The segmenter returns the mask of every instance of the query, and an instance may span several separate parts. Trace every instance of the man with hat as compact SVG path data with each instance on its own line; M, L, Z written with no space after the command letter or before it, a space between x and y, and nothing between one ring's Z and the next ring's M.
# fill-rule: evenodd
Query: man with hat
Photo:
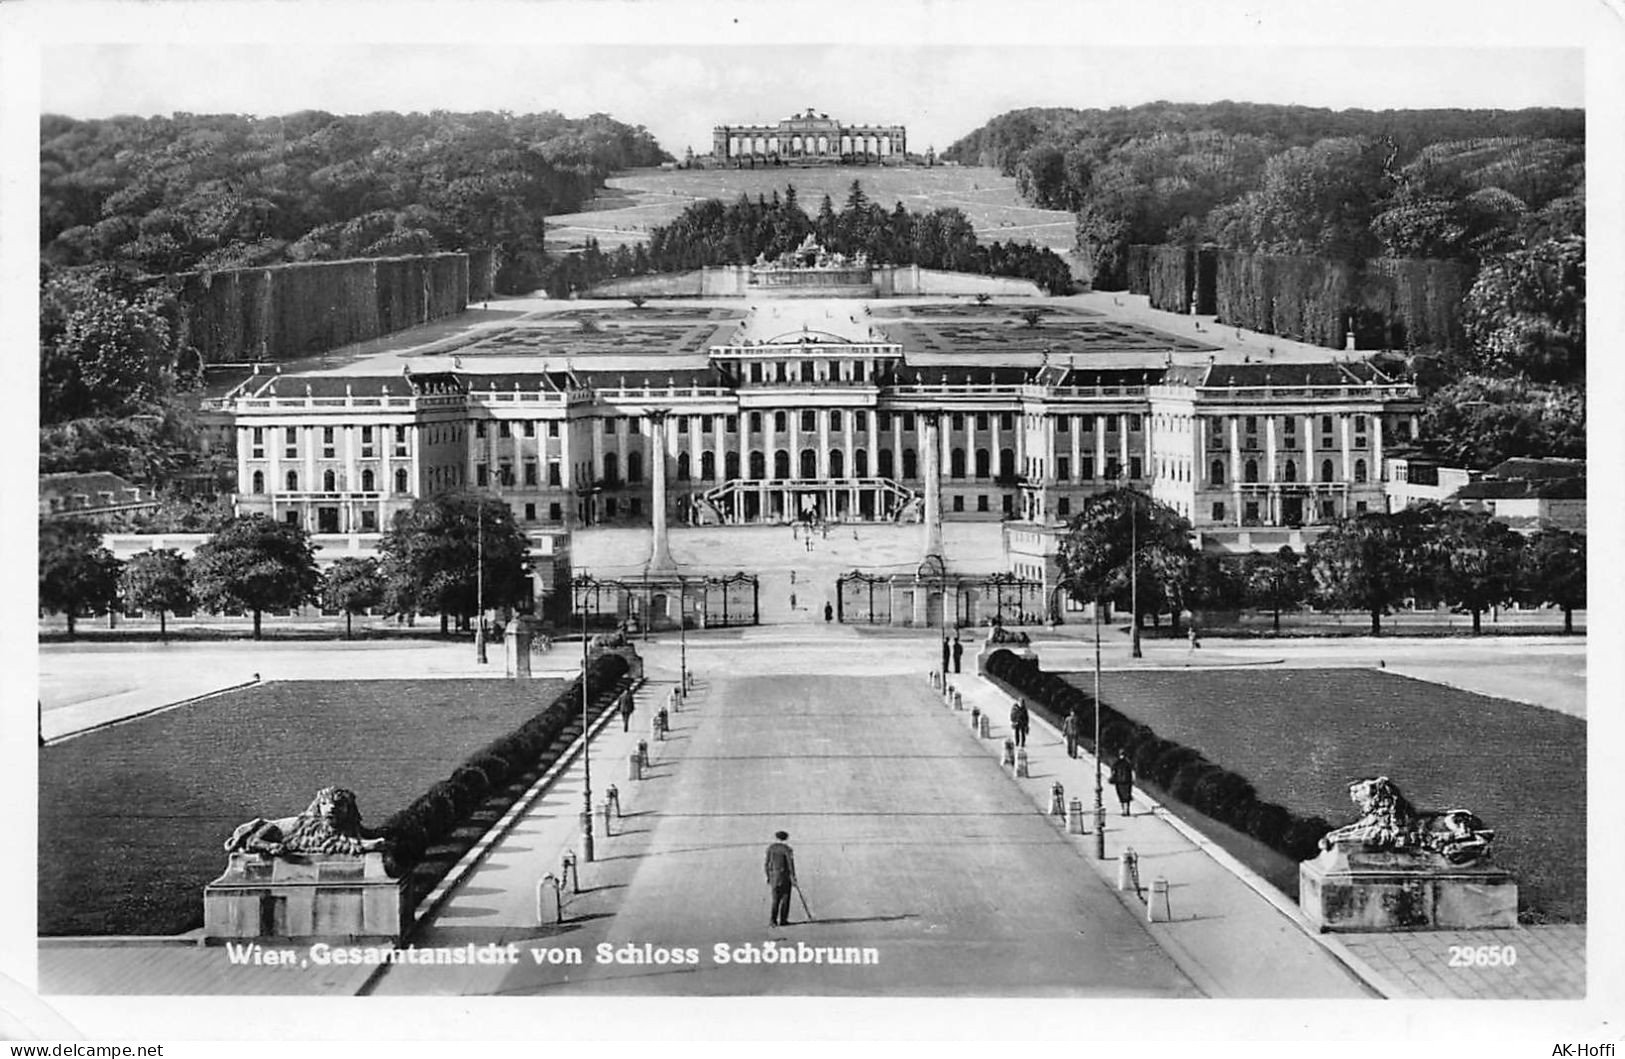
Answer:
M770 926L788 925L791 892L796 881L793 851L787 843L788 833L782 830L775 833L776 841L767 848L765 864L766 878L771 892Z

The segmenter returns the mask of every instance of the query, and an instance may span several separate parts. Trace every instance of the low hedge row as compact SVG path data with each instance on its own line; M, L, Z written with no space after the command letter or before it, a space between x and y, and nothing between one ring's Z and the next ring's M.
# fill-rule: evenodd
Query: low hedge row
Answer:
M445 840L487 797L536 766L561 733L581 715L581 677L571 682L547 707L513 730L471 754L447 779L437 783L385 821L378 832L387 839L390 860L397 874L412 869L430 847ZM629 669L626 659L608 652L594 661L589 671L588 697L596 706L606 693L614 693Z
M1113 757L1121 750L1128 755L1139 778L1155 785L1173 798L1297 861L1317 856L1319 839L1333 828L1320 816L1300 817L1280 805L1259 799L1255 787L1245 778L1206 759L1198 750L1158 737L1151 728L1124 715L1058 675L1039 668L1036 659L1020 657L1007 650L997 650L988 658L986 673L1029 700L1031 706L1058 726L1068 712L1077 716L1083 741L1091 744L1099 708L1100 752Z

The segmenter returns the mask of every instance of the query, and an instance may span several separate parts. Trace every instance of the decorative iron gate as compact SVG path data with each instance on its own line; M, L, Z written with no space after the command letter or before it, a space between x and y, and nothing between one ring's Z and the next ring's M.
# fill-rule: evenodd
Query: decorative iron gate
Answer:
M701 603L705 627L721 627L759 624L759 582L756 575L740 572L726 577L706 578L703 583Z
M837 618L843 623L866 624L890 624L892 620L892 584L890 576L880 577L855 570L837 578Z

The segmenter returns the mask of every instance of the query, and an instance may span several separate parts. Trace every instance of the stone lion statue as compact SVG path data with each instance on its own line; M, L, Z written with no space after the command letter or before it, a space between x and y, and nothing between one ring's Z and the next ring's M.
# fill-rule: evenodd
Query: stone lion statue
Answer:
M272 820L257 818L237 827L223 846L227 852L252 852L270 856L317 853L358 855L384 849L385 839L364 836L356 795L347 788L329 786L319 790L305 812L296 816Z
M1360 818L1353 823L1330 832L1320 840L1320 848L1328 850L1341 846L1373 851L1424 852L1437 853L1453 864L1471 863L1487 856L1494 831L1485 829L1481 820L1466 809L1453 809L1443 812L1418 812L1403 795L1396 784L1385 775L1359 780L1349 786L1350 799L1361 812Z

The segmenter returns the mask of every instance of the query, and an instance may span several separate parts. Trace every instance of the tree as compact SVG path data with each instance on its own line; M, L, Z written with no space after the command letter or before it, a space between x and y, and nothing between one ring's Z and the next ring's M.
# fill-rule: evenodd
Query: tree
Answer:
M1302 559L1290 546L1284 546L1272 554L1259 554L1247 556L1246 580L1249 597L1256 603L1270 608L1273 613L1273 630L1280 633L1280 615L1283 608L1297 605L1306 598L1310 584Z
M144 611L156 611L160 619L160 638L167 641L167 612L186 610L193 606L193 599L187 561L175 549L151 549L134 556L125 564L120 582L120 591L127 605L132 605Z
M1486 261L1464 300L1464 322L1479 369L1496 375L1521 375L1537 381L1583 383L1585 374L1585 237L1578 235L1549 240Z
M168 319L164 316L164 294L154 291L128 297L102 286L95 277L80 275L53 275L41 290L40 405L41 423L50 424L92 415L121 416L147 411L171 391L179 354Z
M300 526L275 522L263 515L234 517L197 548L192 565L193 590L199 602L214 613L239 608L253 612L253 639L260 640L262 612L267 609L290 609L316 600L320 580L308 534Z
M40 608L66 615L68 638L74 637L76 618L82 614L106 613L117 601L120 564L102 544L100 528L86 521L65 519L40 523L38 560L39 570L38 596Z
M417 500L409 510L399 512L380 542L381 568L390 601L397 607L409 602L413 607L440 614L443 631L449 617L456 617L461 628L479 611L479 591L482 586L485 608L517 606L525 597L528 584L528 539L515 523L509 505L500 499L468 493L443 493ZM479 585L477 556L483 551L483 586Z
M1067 591L1079 602L1094 602L1134 595L1131 637L1135 657L1139 656L1140 615L1155 611L1163 602L1178 598L1183 589L1180 579L1190 570L1190 524L1170 507L1132 489L1118 487L1091 497L1074 517L1059 545L1058 559Z
M1564 614L1564 634L1573 634L1573 610L1586 605L1586 585L1587 563L1585 534L1559 530L1549 530L1537 533L1524 550L1524 580L1525 592L1529 598L1561 607Z
M1520 586L1523 541L1513 530L1482 512L1446 510L1441 512L1434 528L1435 545L1434 582L1445 602L1464 607L1471 613L1473 635L1481 633L1482 611L1511 602Z
M352 639L352 617L382 604L386 595L384 583L377 560L373 558L346 557L336 561L326 573L322 586L322 602L325 609L342 611L346 618L345 639Z
M1422 436L1429 448L1448 464L1483 470L1511 457L1586 457L1586 393L1576 388L1530 382L1524 379L1466 376L1428 395L1422 419Z
M1372 635L1381 635L1381 614L1402 599L1425 588L1425 556L1427 516L1415 507L1392 513L1369 513L1339 520L1309 548L1308 556L1309 568L1318 592L1330 605L1366 611L1370 614Z

